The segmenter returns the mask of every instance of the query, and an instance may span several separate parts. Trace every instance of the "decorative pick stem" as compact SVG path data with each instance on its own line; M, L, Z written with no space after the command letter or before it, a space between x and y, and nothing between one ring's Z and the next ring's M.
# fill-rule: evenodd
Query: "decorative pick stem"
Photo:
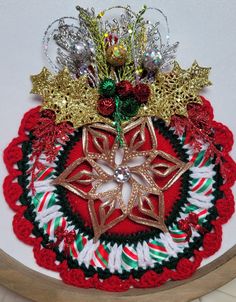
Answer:
M117 132L116 141L122 148L123 144L122 132L121 121L122 119L120 111L120 103L121 105L120 98L117 96L115 96L115 100L116 108L114 115L114 124Z

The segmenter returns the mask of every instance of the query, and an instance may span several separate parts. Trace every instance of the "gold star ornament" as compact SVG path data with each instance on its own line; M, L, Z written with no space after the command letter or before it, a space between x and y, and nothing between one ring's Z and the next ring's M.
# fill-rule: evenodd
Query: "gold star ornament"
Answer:
M174 184L184 172L188 170L192 164L183 162L177 158L159 149L155 132L151 118L140 118L125 126L123 133L123 141L124 143L122 147L116 142L116 130L108 125L98 123L83 127L82 144L84 156L77 159L71 164L54 180L52 184L62 186L68 190L81 197L87 201L94 232L94 241L97 241L102 234L123 220L129 219L139 224L157 228L167 233L167 228L164 221L165 204L164 199L164 192ZM157 178L167 178L167 181L161 185L157 185Z

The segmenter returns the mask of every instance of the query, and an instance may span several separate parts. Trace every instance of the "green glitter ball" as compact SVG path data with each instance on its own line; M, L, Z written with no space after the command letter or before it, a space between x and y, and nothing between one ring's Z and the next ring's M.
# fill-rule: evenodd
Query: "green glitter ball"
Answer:
M115 95L116 89L116 84L114 80L107 78L102 81L101 82L99 86L99 91L100 95L104 96L105 97L113 97Z
M123 118L124 119L128 119L136 115L137 114L140 107L140 105L135 99L131 98L126 98L128 99L123 100L121 106L121 114Z

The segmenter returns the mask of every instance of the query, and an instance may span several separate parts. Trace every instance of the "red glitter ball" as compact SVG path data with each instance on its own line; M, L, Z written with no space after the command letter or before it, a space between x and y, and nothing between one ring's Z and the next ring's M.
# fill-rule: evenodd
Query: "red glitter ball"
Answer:
M124 80L120 82L116 85L116 90L118 95L121 97L125 97L130 96L133 92L133 88L132 84L128 81L126 80Z
M108 116L112 114L115 110L115 101L111 98L103 98L98 101L98 107L97 107L100 114L104 116Z
M135 97L139 103L145 103L147 102L151 92L149 86L145 84L141 84L143 83L137 85L133 88L133 92Z

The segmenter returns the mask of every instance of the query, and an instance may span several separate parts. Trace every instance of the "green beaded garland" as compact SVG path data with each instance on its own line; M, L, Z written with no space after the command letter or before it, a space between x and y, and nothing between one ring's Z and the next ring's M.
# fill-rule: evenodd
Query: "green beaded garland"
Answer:
M136 115L137 114L140 107L140 104L133 98L128 98L122 101L121 109L121 112L123 119L128 119Z
M99 91L100 95L104 96L105 97L111 97L115 95L116 89L116 84L114 80L112 79L107 78L102 81L101 82L99 86Z

